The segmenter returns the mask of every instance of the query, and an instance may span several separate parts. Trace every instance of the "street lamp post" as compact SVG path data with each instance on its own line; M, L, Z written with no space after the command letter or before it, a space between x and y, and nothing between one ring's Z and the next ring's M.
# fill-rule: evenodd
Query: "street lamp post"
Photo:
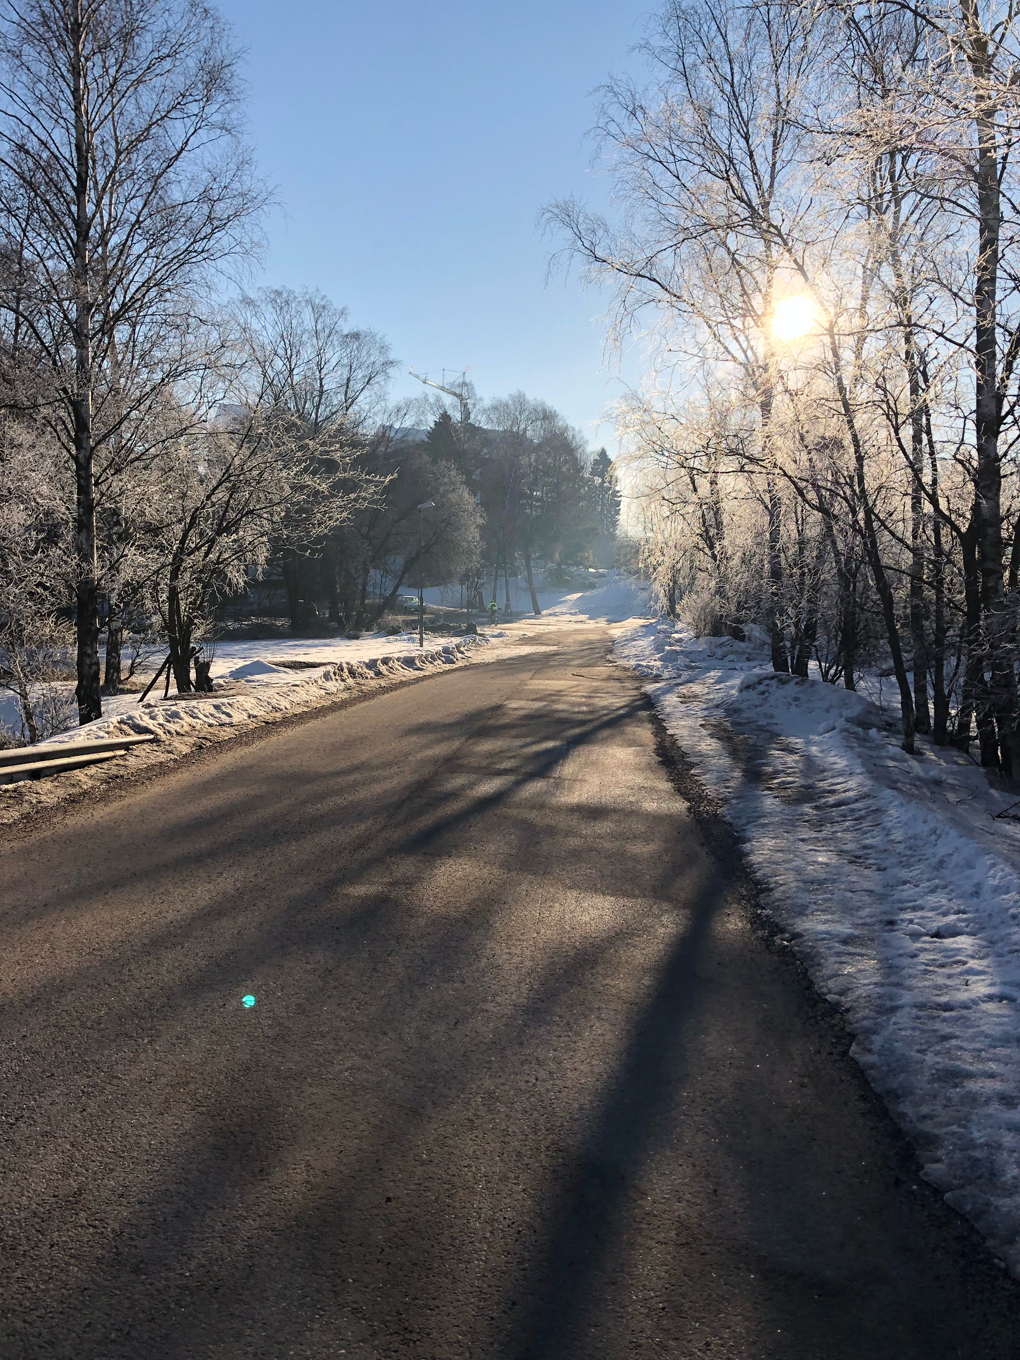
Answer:
M423 511L427 508L435 508L434 502L426 501L417 506L419 518L419 649L423 649L424 637L424 619L423 576L424 571L423 552Z

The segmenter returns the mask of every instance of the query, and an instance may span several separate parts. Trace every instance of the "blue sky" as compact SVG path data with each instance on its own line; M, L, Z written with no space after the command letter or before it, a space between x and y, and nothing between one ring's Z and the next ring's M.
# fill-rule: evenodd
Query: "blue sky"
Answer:
M623 389L613 363L603 363L605 296L583 292L577 277L546 279L547 260L555 244L536 230L536 214L549 200L573 194L605 208L609 187L606 177L590 168L592 148L584 139L596 111L591 91L611 74L640 70L640 60L628 51L640 39L650 4L619 0L525 0L514 5L460 2L361 4L320 0L225 0L218 6L247 50L251 126L260 168L276 189L282 209L273 215L263 284L316 287L349 308L352 322L372 326L386 334L403 366L393 396L421 395L423 388L407 375L408 366L431 372L469 367L481 397L491 397L520 388L555 405L596 444L611 443L612 426L598 423L608 402ZM633 383L640 375L632 358L623 373Z

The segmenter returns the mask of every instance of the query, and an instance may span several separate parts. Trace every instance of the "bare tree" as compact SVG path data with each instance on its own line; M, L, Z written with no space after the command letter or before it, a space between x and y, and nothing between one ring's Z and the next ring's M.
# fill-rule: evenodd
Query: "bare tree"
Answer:
M242 137L237 60L222 23L198 0L12 0L6 7L3 78L0 84L0 227L7 271L1 296L15 370L24 370L24 352L46 373L47 383L25 391L12 382L8 402L33 415L51 431L72 463L75 482L75 595L79 721L100 717L99 632L100 583L96 527L97 504L111 481L136 454L135 436L153 404L194 375L203 358L190 344L194 320L214 272L253 249L252 231L265 200Z
M172 455L161 460L151 489L150 530L160 549L160 570L152 576L148 595L162 619L169 647L169 663L179 693L192 690L193 646L216 599L236 592L265 566L272 545L321 535L349 518L377 494L373 480L359 477L347 463L342 468L346 490L337 494L335 466L326 471L318 446L298 420L275 409L245 411L242 402L225 406L226 415L181 442Z
M274 405L291 412L311 434L316 436L329 427L348 436L379 419L387 385L397 365L387 341L372 328L348 328L348 311L314 289L297 292L286 288L266 288L240 298L234 311L242 349L241 362L252 374L261 391L263 404Z
M945 4L924 4L908 11L925 35L928 59L917 83L912 113L915 139L937 144L941 173L938 184L923 186L942 214L967 232L966 304L962 307L956 340L967 353L973 376L973 404L967 419L973 430L972 503L969 524L959 539L968 594L969 700L977 712L982 764L1002 766L1008 774L1020 766L1020 721L1015 664L1017 640L1016 606L1008 598L1002 496L1004 458L1015 444L1020 350L1020 185L1014 163L1020 124L1020 16L1011 4L983 6L969 0ZM964 300L954 287L950 302Z
M770 443L777 377L769 322L777 300L803 268L816 239L811 182L805 176L803 101L815 58L812 11L776 6L693 6L670 0L654 21L644 49L658 77L646 91L627 81L607 87L597 131L602 145L613 149L615 174L629 206L621 231L570 201L553 206L547 219L567 231L576 252L597 278L615 277L619 285L616 325L622 330L651 306L662 316L672 365L683 354L700 362L707 357L739 377L757 410L769 519L765 548L768 598L774 601L769 627L774 668L790 670L777 611L782 588L781 503Z
M945 557L939 535L954 522L941 492L940 440L949 408L933 409L933 394L952 390L941 372L947 346L967 344L963 334L944 339L955 322L951 283L961 275L951 253L937 248L954 234L945 222L954 177L930 144L947 138L915 90L919 71L931 96L934 58L923 18L888 20L880 33L864 6L836 12L788 3L684 5L668 0L644 46L657 77L646 91L620 82L607 90L599 127L625 211L618 228L568 201L548 213L592 276L617 282L616 329L635 324L651 309L660 353L660 395L649 398L669 406L694 392L727 392L738 418L729 449L733 486L759 495L765 517L762 609L775 669L804 668L824 571L834 569L839 580L846 683L852 685L858 600L846 531L856 535L868 566L899 694L905 749L913 750L916 711L927 730L929 667L924 616L929 567L935 596L935 690L939 732L945 734ZM799 296L814 314L809 341L787 346L777 321L785 296ZM898 580L908 575L910 656L905 653ZM688 493L700 500L706 472L699 454ZM932 166L938 163L942 200L932 200ZM910 505L906 528L900 515L904 488ZM1003 571L1000 533L996 572L1001 588ZM907 480L893 461L902 452Z
M54 448L36 444L17 424L7 419L0 424L0 686L16 698L20 722L12 735L32 743L44 739L71 721L64 695L51 682L64 678L71 632L58 606L67 596L68 478Z
M396 364L387 341L371 328L349 328L347 311L317 291L276 288L241 297L231 313L237 333L237 359L246 382L252 409L276 412L314 446L320 461L321 485L327 500L345 493L344 478L356 449L360 453L377 439L376 429L383 415L387 387ZM277 548L287 591L292 631L306 629L314 620L314 608L309 598L317 566L323 565L335 578L336 568L329 535L302 538L284 516Z

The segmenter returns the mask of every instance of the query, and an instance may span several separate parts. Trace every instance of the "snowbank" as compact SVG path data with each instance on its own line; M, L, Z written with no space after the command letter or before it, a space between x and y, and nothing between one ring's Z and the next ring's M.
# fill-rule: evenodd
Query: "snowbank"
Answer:
M235 680L289 685L309 679L314 668L325 669L343 662L374 662L377 658L418 653L418 640L416 631L390 636L378 632L356 640L339 637L323 639L278 639L220 642L205 645L212 664L210 673L214 683ZM0 690L0 722L17 735L21 730L20 711L16 695ZM133 715L139 705L137 693L103 699L103 718ZM65 697L68 725L74 721L73 681L51 684L46 688ZM428 650L434 650L450 640L425 633L425 645ZM150 665L148 672L140 669L136 678L144 682L151 677L154 666ZM73 740L80 729L75 725L64 739ZM154 700L162 694L162 680L151 696Z
M419 672L436 672L458 664L494 661L506 656L509 644L516 656L539 649L522 645L502 632L453 639L426 638L426 649L418 650L416 637L385 639L387 646L361 660L345 657L320 669L292 671L257 657L234 668L232 680L221 674L214 694L158 698L158 686L143 704L136 695L123 695L104 703L105 715L94 722L65 731L43 743L47 748L130 734L153 734L158 741L135 749L118 761L46 779L6 785L0 792L0 823L11 824L32 809L61 801L145 767L167 763L199 747L232 736L235 732L325 704L341 696L392 685ZM279 644L262 642L252 645L279 656ZM372 651L370 639L359 644L360 652ZM227 670L221 655L218 668Z
M150 733L163 737L265 719L315 705L338 695L358 684L384 677L406 678L408 674L455 664L465 658L473 646L488 643L487 637L457 639L420 651L416 648L391 649L364 660L341 660L314 673L285 669L256 658L229 671L215 683L222 685L226 679L246 681L244 693L231 688L219 696L171 696L165 701L158 697L159 685L143 704L136 695L123 695L106 703L105 717L54 736L45 745L73 744L82 740L133 733Z
M279 678L289 680L293 679L292 673L289 669L277 666L260 659L255 659L237 666L226 672L225 678L235 680L244 679L248 680L257 679L274 679Z
M843 1008L855 1038L853 1053L913 1141L928 1179L945 1192L947 1202L970 1218L1016 1275L1020 1269L1020 824L1000 817L1018 795L994 787L980 768L962 753L921 742L919 756L909 757L899 747L898 723L867 698L820 682L773 674L761 643L695 638L687 628L657 621L630 631L616 643L617 657L654 681L647 689L664 721L740 836L771 913L806 964L819 990Z

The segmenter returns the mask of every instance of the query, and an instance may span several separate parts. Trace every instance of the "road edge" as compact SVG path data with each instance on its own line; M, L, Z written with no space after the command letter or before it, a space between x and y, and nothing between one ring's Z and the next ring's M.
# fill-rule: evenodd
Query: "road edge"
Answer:
M499 654L465 658L459 665L444 666L403 676L384 676L342 694L286 712L253 719L233 729L210 728L207 736L197 737L189 750L168 753L165 759L131 766L131 757L96 769L99 776L84 786L69 790L60 799L23 810L11 820L0 822L0 851L25 843L47 833L63 820L89 810L86 805L103 808L123 800L169 772L189 769L224 752L257 744L273 735L418 684L456 674L478 665L491 665L530 652L512 647L501 648Z
M784 967L803 998L810 1022L818 1027L822 1044L855 1088L885 1136L896 1172L893 1190L909 1186L929 1215L940 1222L966 1256L968 1265L995 1290L1018 1286L1005 1263L996 1256L971 1221L945 1201L942 1192L922 1177L920 1161L912 1143L851 1053L854 1037L841 1010L817 989L807 968L766 906L767 895L748 865L738 835L724 817L722 807L696 775L691 761L665 724L643 685L640 690L655 738L655 751L676 792L687 806L713 856L733 865L733 892L756 938Z

